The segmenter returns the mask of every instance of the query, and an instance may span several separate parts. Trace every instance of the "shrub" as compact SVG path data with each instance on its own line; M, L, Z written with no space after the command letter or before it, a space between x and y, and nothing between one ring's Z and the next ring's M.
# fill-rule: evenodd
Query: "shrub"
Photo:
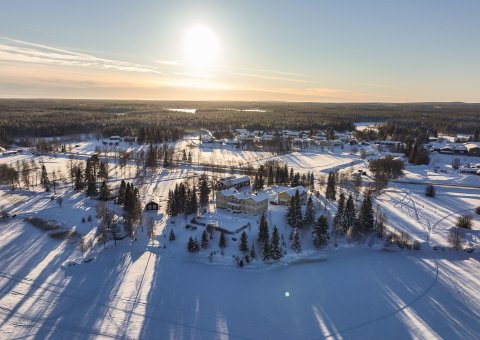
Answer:
M425 189L425 195L428 197L435 197L435 188L432 184L428 184Z
M467 215L460 215L457 220L456 227L461 228L467 229L471 229L472 225L472 217Z
M475 213L479 215L480 215L480 206L478 206L477 208L476 206Z

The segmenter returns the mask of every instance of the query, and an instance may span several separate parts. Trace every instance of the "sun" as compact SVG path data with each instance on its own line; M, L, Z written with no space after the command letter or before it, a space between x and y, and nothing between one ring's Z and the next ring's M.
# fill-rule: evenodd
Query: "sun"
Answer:
M190 28L186 33L184 39L184 51L185 63L189 66L201 71L206 71L212 68L217 61L219 52L219 43L216 35L214 31L205 25L197 25Z

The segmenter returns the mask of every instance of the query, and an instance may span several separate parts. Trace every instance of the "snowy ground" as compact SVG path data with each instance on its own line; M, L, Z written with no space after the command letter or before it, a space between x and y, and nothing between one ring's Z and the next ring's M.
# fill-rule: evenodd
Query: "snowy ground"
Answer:
M480 266L477 258L472 258L466 253L448 253L400 251L394 248L388 251L356 246L325 250L322 256L287 266L280 264L251 269L198 263L193 255L174 256L164 249L148 246L143 232L136 243L121 242L116 247L109 243L107 250L98 253L91 262L65 267L66 259L79 256L72 243L53 240L29 225L18 221L1 225L0 256L4 264L0 273L0 338L80 339L95 338L215 339L240 338L254 339L381 338L428 338L475 339L480 335L478 288Z
M189 220L183 217L168 219L161 214L144 214L156 220L156 238L152 246L147 239L146 231L140 231L136 243L124 238L115 245L109 241L106 251L101 244L82 255L76 238L59 240L23 221L22 217L35 216L58 221L82 235L90 234L93 223L81 223L81 218L95 215L95 202L73 191L68 184L59 185L57 194L64 197L63 208L38 189L33 192L21 189L12 192L4 188L0 191L0 204L18 217L0 225L0 338L76 339L95 338L221 339L236 338L258 339L381 338L395 339L420 338L475 339L480 338L480 266L479 262L480 218L472 212L480 203L480 177L460 174L448 166L455 156L432 154L432 164L425 167L406 166L406 175L390 185L377 201L389 219L390 226L407 232L422 243L421 251L405 251L395 247L384 248L380 242L349 243L341 240L337 249L331 245L319 252L313 249L308 231L302 233L302 253L298 255L289 250L288 229L284 221L286 207L270 205L267 217L270 227L277 225L287 244L288 254L278 263L265 264L257 260L242 268L235 267L232 256L238 255L239 235L229 235L223 257L218 247L219 233L215 233L208 249L192 255L185 250L188 237L195 236L200 240L202 229L188 230L183 227ZM194 158L258 164L268 159L279 158L300 172L313 171L317 174L348 167L365 168L365 163L346 149L325 150L311 149L280 156L225 148L210 150L194 148ZM118 185L118 178L130 178L140 189L144 203L155 198L164 208L167 193L175 184L204 172L194 167L183 166L174 171L163 170L136 180L133 163L123 171L111 162L111 187ZM467 233L468 245L476 250L472 253L446 250L446 235L460 213L468 213L474 217L473 230ZM243 214L230 214L223 211L209 217L221 218L224 223L252 223L248 231L250 246L257 232L258 218ZM64 154L53 157L43 156L47 169L64 171L69 159ZM97 141L78 143L79 159L94 152ZM16 160L30 160L34 155L25 154L0 158L0 162L14 164ZM436 197L428 198L424 196L425 183L436 183ZM317 216L325 212L321 199L315 201ZM480 158L460 157L462 162L480 163ZM170 243L167 236L172 228L178 238ZM434 172L435 165L447 169L447 173ZM327 213L333 213L334 205L329 203ZM209 263L208 254L218 252ZM110 208L122 211L111 203Z

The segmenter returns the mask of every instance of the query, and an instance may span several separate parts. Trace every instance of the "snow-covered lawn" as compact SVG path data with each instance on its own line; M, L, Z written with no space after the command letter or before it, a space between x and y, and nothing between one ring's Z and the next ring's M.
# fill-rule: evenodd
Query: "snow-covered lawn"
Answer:
M72 244L51 239L34 227L17 220L0 226L0 257L3 261L0 276L0 338L29 337L47 339L84 338L213 339L242 338L254 339L383 338L396 339L421 338L475 339L480 335L478 287L480 268L478 260L463 252L401 251L392 247L391 252L356 246L325 250L320 258L287 266L279 264L247 268L200 263L194 260L197 255L185 254L174 256L166 249L148 246L145 234L140 232L138 242L121 241L117 246L109 244L107 249L96 254L93 261L67 267L67 260L79 258L80 254Z

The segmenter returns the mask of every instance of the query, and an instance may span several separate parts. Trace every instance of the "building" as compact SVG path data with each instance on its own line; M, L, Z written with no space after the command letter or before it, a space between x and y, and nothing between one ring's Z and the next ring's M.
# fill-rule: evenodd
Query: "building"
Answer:
M110 139L112 141L121 141L121 137L117 135L113 136L111 136Z
M150 211L158 211L159 209L159 204L153 201L150 201L150 202L146 204L145 209L145 210Z
M301 203L305 204L307 200L307 190L304 186L290 187L286 187L281 186L277 187L272 187L265 192L269 195L271 202L275 204L286 205L290 204L291 197L295 195L298 190Z
M243 212L256 215L260 215L266 213L268 209L268 196L262 193L256 194L252 194L239 191L233 187L219 191L216 196L216 204L217 208L228 209L237 212Z
M464 166L466 167L460 167L459 169L461 173L472 174L478 174L480 170L478 168L474 167L468 167Z
M480 156L480 143L466 143L465 146L469 155L474 156Z
M243 176L239 177L233 176L229 176L231 177L226 177L218 180L217 185L217 189L220 190L227 189L232 187L238 189L244 187L250 186L250 180L249 176Z

